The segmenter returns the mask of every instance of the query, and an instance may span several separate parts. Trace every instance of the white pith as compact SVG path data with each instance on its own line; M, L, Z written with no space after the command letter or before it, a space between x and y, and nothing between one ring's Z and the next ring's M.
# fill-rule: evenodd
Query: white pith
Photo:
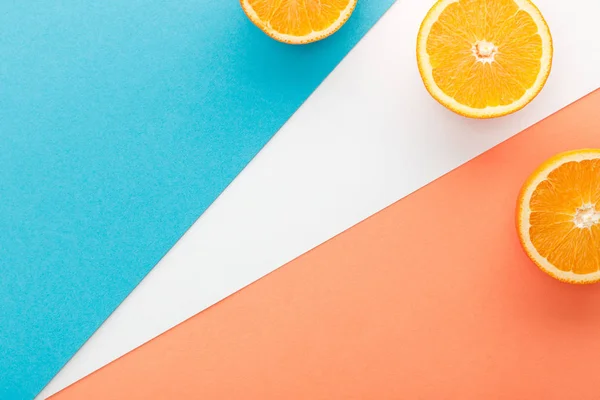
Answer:
M573 222L577 228L582 229L591 229L595 225L600 223L600 211L596 210L598 205L589 203L587 203L578 208L574 216Z
M498 49L494 44L485 40L479 40L473 45L472 50L474 56L478 63L479 62L486 63L490 63L494 62Z

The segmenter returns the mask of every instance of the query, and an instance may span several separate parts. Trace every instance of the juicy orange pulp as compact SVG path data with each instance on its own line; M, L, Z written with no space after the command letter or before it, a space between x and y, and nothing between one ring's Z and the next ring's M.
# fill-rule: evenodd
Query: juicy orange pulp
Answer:
M357 0L241 0L242 6L252 21L268 34L276 39L290 43L298 43L314 41L324 38L337 30L347 20L354 8Z
M600 270L600 159L568 162L550 173L546 181L541 182L531 197L529 206L531 210L530 221L531 225L529 233L532 242L539 254L561 271L571 271L576 274L587 274Z
M530 0L439 0L424 20L419 35L417 54L421 74L428 90L442 104L460 114L478 118L493 117L507 114L522 108L534 98L544 85L550 70L552 55L552 43L550 33L542 16Z
M519 9L513 1L463 1L449 5L433 26L427 42L427 49L433 69L433 76L439 88L452 96L459 102L474 108L511 104L522 97L527 89L533 87L541 68L542 44L536 24L528 13ZM453 34L459 39L447 42L443 38ZM478 57L487 61L481 62L472 62ZM486 41L493 49L485 49ZM458 21L464 21L465 25L458 25Z

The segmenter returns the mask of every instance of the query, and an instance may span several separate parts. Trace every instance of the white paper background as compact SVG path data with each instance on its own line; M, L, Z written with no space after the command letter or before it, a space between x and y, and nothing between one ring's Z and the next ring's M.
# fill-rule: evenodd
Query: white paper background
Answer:
M545 88L534 102L517 114L496 120L480 121L468 120L445 110L429 97L422 84L415 62L415 42L420 23L434 0L399 0L346 58L263 150L83 347L37 398L43 399L156 336L451 170L600 86L600 4L595 0L536 0L553 33L555 49L553 70Z

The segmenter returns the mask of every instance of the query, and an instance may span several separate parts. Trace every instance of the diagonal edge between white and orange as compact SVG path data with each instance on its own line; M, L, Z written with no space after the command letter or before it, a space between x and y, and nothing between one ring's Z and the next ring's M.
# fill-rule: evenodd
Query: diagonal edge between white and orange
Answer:
M488 399L525 398L596 400L595 366L600 344L596 338L600 317L594 308L581 305L600 301L600 285L586 291L553 280L539 272L520 247L514 223L514 201L529 172L551 155L573 148L600 147L600 121L594 115L600 104L600 90L588 96L353 227L219 303L54 396L52 400L74 400L178 398L289 400L351 398L409 398Z
M332 73L274 138L106 322L38 398L43 399L180 323L387 206L413 192L513 135L599 87L600 43L596 40L600 27L595 23L593 6L584 0L574 0L568 3L540 0L536 2L553 28L557 56L552 78L536 101L519 114L492 121L471 121L452 114L433 101L423 87L414 60L414 41L419 25L431 4L416 0L400 0ZM572 13L578 7L589 12ZM567 29L575 23L580 29Z

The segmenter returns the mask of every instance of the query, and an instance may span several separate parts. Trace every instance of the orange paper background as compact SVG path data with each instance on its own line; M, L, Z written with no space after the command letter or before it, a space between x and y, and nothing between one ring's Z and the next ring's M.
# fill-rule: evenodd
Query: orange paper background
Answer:
M600 147L599 90L322 245L56 395L52 400L143 399L252 399L261 400L332 399L510 399L577 400L600 399L600 286L565 285L544 275L527 258L520 247L515 230L515 202L522 183L541 162L559 152L577 148Z

